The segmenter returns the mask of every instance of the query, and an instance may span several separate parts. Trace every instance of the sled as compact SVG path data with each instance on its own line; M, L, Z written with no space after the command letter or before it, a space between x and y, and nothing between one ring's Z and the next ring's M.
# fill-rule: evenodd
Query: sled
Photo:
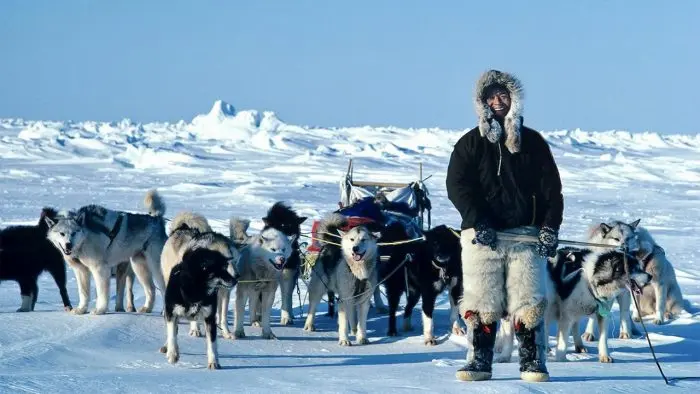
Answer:
M377 181L358 181L353 178L354 170L353 160L350 159L345 177L340 181L340 198L336 212L347 216L350 228L362 224L371 226L375 222L400 221L412 236L419 236L431 226L431 204L428 190L424 183L422 163L419 163L418 177L415 181L404 183ZM309 272L322 246L318 238L318 230L321 220L317 219L312 222L311 239L301 245L304 254L305 278ZM378 208L376 201L381 201L382 208Z

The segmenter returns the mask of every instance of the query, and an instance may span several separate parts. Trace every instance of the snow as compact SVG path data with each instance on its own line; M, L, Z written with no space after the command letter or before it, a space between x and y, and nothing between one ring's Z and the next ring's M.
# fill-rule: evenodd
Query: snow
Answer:
M596 345L588 342L589 354L569 355L569 362L548 362L552 382L532 385L520 382L517 362L494 365L494 381L471 384L457 381L453 373L464 364L464 338L449 335L448 301L444 294L438 301L436 323L437 347L423 346L419 307L413 312L414 331L395 338L386 336L387 318L370 311L369 346L338 347L335 321L319 315L315 334L302 331L298 298L295 294L296 326L272 326L279 340L261 340L260 330L246 325L247 339L235 341L219 339L221 371L207 371L204 339L188 337L184 324L180 332L181 362L172 367L158 350L165 338L159 295L154 314L109 313L103 316L76 316L63 312L59 294L50 276L42 274L36 313L18 313L19 287L13 282L0 283L0 392L309 392L464 392L509 392L531 390L550 392L648 392L652 391L697 392L700 384L700 258L697 243L700 214L700 136L608 131L557 130L543 132L561 169L565 196L565 217L560 238L581 241L588 225L613 218L631 221L640 217L673 261L681 288L694 309L664 326L647 325L664 372L670 377L694 377L674 382L675 389L664 385L644 338L618 340L619 322L610 325L612 365L598 364ZM236 110L231 104L218 100L209 112L184 122L139 124L127 119L114 122L31 121L19 119L0 119L0 226L36 223L41 207L74 208L94 202L116 209L141 213L145 190L157 186L168 204L168 217L182 210L193 210L206 215L217 230L227 233L227 220L232 214L252 219L251 229L261 228L261 218L274 201L286 200L303 215L316 220L337 207L339 181L344 176L349 158L354 158L356 180L415 181L421 161L433 204L432 224L459 225L458 215L445 195L444 177L452 146L466 130L410 129L383 127L318 128L287 124L270 111ZM74 305L79 300L74 273L68 269L68 290ZM139 284L135 286L137 306L145 300ZM273 313L273 322L279 321L279 297ZM302 228L308 232L312 223L309 219Z

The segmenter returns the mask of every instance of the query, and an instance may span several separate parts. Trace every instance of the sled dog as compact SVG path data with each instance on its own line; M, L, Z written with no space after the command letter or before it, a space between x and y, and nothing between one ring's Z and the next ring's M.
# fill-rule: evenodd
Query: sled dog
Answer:
M366 322L371 299L378 281L377 264L378 259L377 242L379 235L371 232L364 226L357 226L345 232L339 230L347 225L347 219L342 215L333 213L321 222L318 232L321 238L334 243L339 242L334 238L330 239L326 233L338 233L342 236L340 247L327 243L323 247L318 256L313 268L308 286L309 290L309 310L304 329L308 331L315 331L314 320L316 309L324 293L329 290L339 295L338 318L339 345L348 347L351 343L348 338L348 322L356 336L356 344L368 344Z
M236 285L236 279L228 272L232 260L215 250L195 245L185 251L180 262L171 269L164 299L164 314L167 335L166 344L159 350L165 354L169 363L178 363L180 353L177 341L178 327L178 318L184 318L194 322L204 319L206 335L208 362L208 369L220 369L216 341L217 333L216 318L217 290L221 288L229 289Z
M79 306L72 311L76 314L83 314L87 312L90 295L90 274L96 279L97 301L93 314L106 314L108 303L111 268L123 262L131 260L132 267L146 293L146 302L139 312L151 312L155 301L154 279L162 294L165 288L164 280L159 265L161 252L166 239L164 219L165 205L156 190L150 190L146 195L144 202L149 214L138 214L112 210L98 205L88 205L55 219L45 218L49 228L47 237L61 252L73 270L78 281L79 295Z
M235 313L233 338L244 338L245 334L243 323L246 303L250 300L249 310L252 324L254 317L254 312L258 309L257 304L261 301L261 315L262 337L266 339L276 339L270 327L270 319L271 311L281 275L287 261L292 253L292 243L297 239L296 234L289 237L279 230L266 225L259 234L250 236L246 233L250 222L233 216L230 220L230 235L234 242L245 240L239 245L240 258L236 270L239 275L239 282L236 288ZM225 336L230 338L231 335L227 327L222 327ZM227 306L230 292L224 298Z

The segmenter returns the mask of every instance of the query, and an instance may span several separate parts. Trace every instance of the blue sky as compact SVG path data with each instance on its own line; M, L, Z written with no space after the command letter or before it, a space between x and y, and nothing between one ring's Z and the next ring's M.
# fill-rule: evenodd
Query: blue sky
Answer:
M700 83L694 75L700 68L700 1L465 1L359 0L347 1L116 1L31 1L7 0L0 2L0 117L63 120L117 120L126 117L139 122L187 120L208 110L216 99L224 99L239 109L273 110L288 123L325 126L380 125L419 127L472 128L476 122L471 98L475 81L481 72L494 67L520 76L526 88L525 124L540 130L564 129L652 131L668 133L698 133L700 126L693 120Z

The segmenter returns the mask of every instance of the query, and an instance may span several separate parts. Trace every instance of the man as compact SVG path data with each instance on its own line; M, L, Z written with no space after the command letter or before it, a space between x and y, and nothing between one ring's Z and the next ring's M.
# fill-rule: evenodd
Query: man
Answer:
M506 316L512 317L519 346L521 379L529 381L545 381L549 379L546 363L547 336L544 324L546 257L555 255L558 244L558 233L563 214L563 201L560 176L548 144L538 132L523 126L522 109L523 88L520 81L512 75L494 69L482 74L477 83L474 102L479 120L478 126L468 132L455 144L448 167L446 182L448 197L462 216L461 233L463 280L463 296L460 302L460 313L473 331L473 351L469 354L467 365L457 372L457 378L466 381L491 379L493 354L498 319ZM497 238L497 231L537 236L538 243L515 242Z

